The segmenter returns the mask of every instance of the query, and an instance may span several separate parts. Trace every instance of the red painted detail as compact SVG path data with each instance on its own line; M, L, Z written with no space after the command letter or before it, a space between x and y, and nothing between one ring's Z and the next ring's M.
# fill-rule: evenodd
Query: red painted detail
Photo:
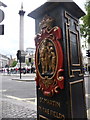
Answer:
M60 42L61 42L62 37L61 30L60 28L56 26L56 27L53 28L49 31L45 30L41 32L43 33L37 35L35 38L36 52L35 56L36 72L36 83L39 88L43 93L46 96L52 96L56 93L59 93L61 89L64 89L64 81L63 70L64 72L63 67L63 52L62 47ZM51 78L43 77L39 74L38 63L38 55L39 47L41 43L44 39L50 39L53 43L55 47L57 60L56 68L54 76Z

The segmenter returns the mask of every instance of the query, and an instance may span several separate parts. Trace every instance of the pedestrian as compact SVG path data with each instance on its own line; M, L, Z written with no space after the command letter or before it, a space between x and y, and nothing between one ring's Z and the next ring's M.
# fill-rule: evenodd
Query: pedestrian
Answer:
M16 67L16 74L18 70Z

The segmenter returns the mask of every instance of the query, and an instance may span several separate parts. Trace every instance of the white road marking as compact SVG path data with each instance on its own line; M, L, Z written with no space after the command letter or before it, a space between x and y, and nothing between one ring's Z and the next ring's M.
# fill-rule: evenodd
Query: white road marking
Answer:
M37 98L31 98L27 99L24 101L31 102L30 100L35 100L34 104L37 105Z
M87 110L87 116L89 120L90 118L90 109Z
M13 99L19 100L23 100L22 99L14 96L10 96L6 95L6 97Z
M0 90L0 92L6 92L8 90Z
M36 98L17 98L19 97L5 95L6 97L17 100L21 101L25 101L33 104L36 104ZM33 100L33 101L32 102L32 100ZM34 101L35 101L35 102L34 103Z
M36 98L25 98L22 100L34 100Z
M88 94L84 95L88 98L90 98L90 94Z

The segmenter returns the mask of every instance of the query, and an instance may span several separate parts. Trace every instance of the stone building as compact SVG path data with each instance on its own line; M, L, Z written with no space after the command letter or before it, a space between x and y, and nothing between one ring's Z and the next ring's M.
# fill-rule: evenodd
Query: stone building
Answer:
M3 68L7 66L8 65L9 67L10 63L10 58L5 55L1 54L0 55L0 68Z
M26 51L27 55L25 57L25 61L29 63L29 64L34 66L35 68L35 48L26 48Z

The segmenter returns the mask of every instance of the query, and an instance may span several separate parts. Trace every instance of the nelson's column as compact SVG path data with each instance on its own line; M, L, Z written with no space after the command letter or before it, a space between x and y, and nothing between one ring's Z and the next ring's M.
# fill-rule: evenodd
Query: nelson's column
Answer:
M25 60L26 52L24 50L24 17L25 11L23 9L23 2L21 5L21 10L19 10L20 20L20 24L19 37L19 49L21 52L21 63L22 61L21 67L25 67L26 65ZM17 65L18 68L20 66L18 62Z

